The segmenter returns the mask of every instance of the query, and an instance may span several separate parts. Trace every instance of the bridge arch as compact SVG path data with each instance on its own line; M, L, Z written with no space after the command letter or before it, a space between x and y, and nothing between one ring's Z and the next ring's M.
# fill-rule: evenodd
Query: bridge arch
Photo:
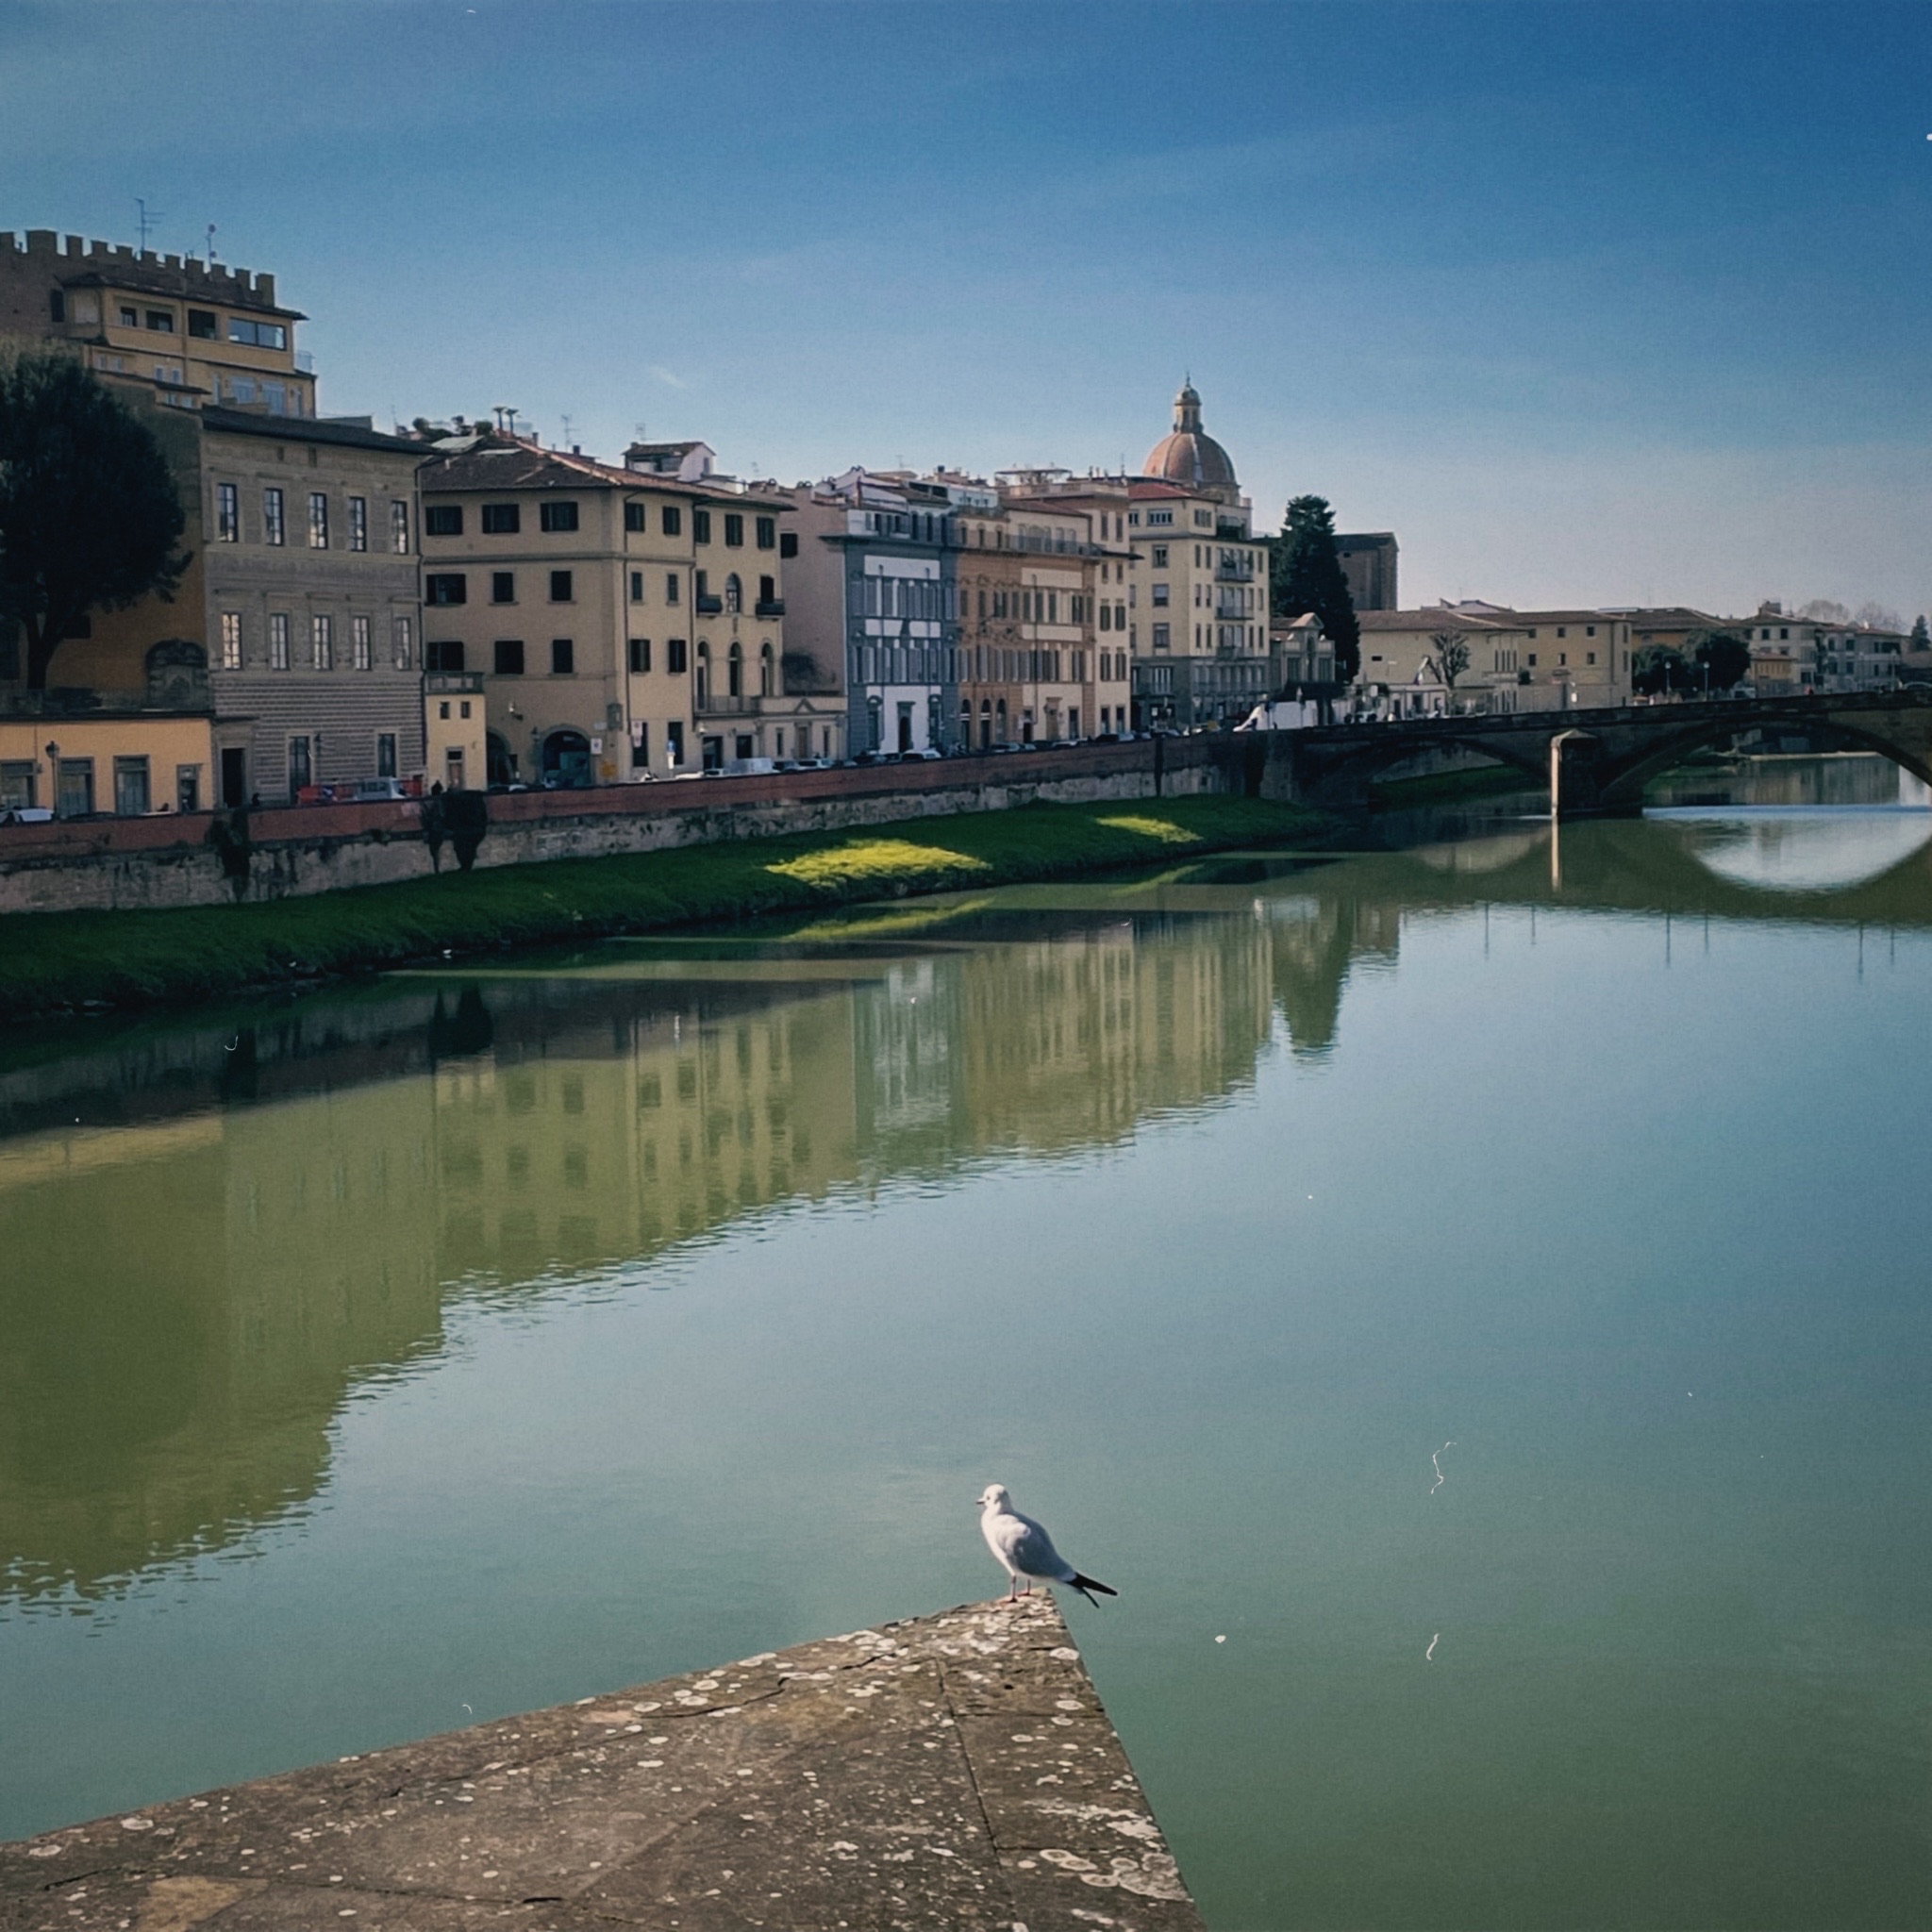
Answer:
M1753 722L1705 716L1690 722L1662 741L1650 743L1634 760L1615 759L1613 770L1606 773L1602 797L1607 809L1640 809L1646 786L1701 751L1728 746ZM1837 714L1824 712L1778 722L1802 732L1819 749L1866 752L1880 755L1925 784L1932 785L1932 754L1903 741L1900 733Z

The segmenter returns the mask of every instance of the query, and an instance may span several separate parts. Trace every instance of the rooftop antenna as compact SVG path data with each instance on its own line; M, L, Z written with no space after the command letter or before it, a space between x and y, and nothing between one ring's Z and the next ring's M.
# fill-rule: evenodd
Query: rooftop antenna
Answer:
M151 211L144 198L136 196L141 252L146 253L149 235L165 217L163 211Z
M634 433L636 441L641 443L646 441L648 437L647 424L641 420L634 424Z
M569 447L571 443L572 425L573 419L570 414L564 413L561 417L563 428L563 441L565 447Z
M497 405L491 407L499 432L505 431L507 426L506 419L509 418L509 425L513 425L514 410L510 406Z
M208 268L211 272L215 264L215 246L216 224L209 223L206 229L206 256Z

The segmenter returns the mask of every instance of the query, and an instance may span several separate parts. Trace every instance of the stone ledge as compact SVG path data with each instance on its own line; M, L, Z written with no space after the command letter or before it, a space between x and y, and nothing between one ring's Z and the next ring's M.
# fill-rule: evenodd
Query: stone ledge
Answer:
M793 1932L1203 1932L1201 1922L1050 1594L955 1609L213 1792L0 1846L0 1926L10 1932L176 1932L323 1926L561 1932L615 1925L693 1932L772 1926Z

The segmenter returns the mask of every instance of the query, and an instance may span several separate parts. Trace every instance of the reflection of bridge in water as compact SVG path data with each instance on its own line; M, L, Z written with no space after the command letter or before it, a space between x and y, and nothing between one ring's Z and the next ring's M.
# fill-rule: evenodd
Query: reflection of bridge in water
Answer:
M1775 892L1711 870L1718 827L1690 820L1553 826L1539 821L1457 844L1308 860L1264 856L1202 860L1157 879L1047 885L854 912L776 940L702 938L606 947L563 965L401 979L200 1026L134 1025L92 1053L25 1047L0 1068L0 1596L58 1603L113 1592L146 1566L228 1545L309 1502L325 1482L333 1422L358 1388L438 1354L453 1303L520 1297L635 1271L774 1208L959 1173L1017 1153L1053 1158L1123 1141L1161 1117L1214 1105L1250 1086L1272 1038L1308 1057L1331 1050L1351 974L1396 961L1405 920L1491 905L1909 927L1932 926L1932 847L1829 890Z

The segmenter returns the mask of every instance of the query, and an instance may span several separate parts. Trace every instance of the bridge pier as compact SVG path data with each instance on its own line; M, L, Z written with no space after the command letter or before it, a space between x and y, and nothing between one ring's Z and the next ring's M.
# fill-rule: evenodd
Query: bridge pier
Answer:
M1612 788L1617 774L1598 735L1574 728L1555 733L1549 743L1549 788L1553 821L1589 817L1641 815L1641 794L1634 805L1616 795Z

